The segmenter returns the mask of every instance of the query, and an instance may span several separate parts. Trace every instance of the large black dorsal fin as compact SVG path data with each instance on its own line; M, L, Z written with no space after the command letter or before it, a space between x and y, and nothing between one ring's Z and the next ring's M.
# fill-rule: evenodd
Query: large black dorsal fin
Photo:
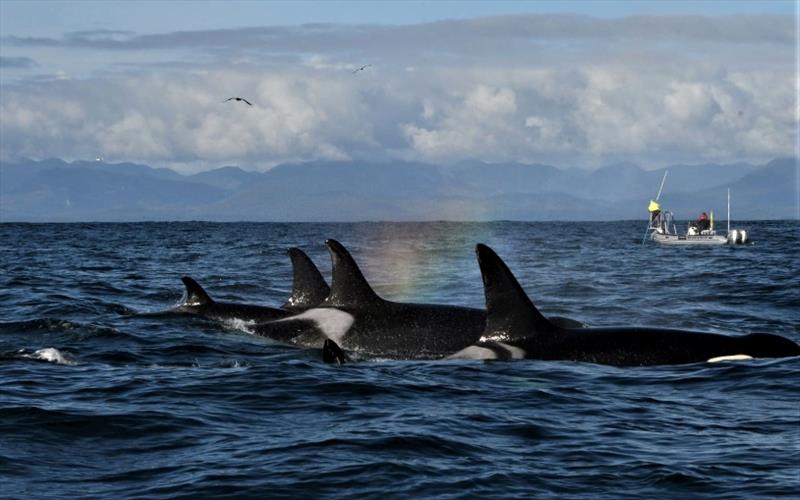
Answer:
M195 280L188 276L183 276L181 279L185 285L187 294L185 304L192 306L200 306L210 304L214 302L200 285Z
M328 297L323 301L322 305L333 307L348 307L359 306L370 303L382 302L382 300L372 289L347 249L336 240L330 239L325 242L329 250L332 262L332 269L331 288Z
M288 249L288 253L291 259L293 268L293 291L291 296L287 302L281 306L282 308L290 311L310 309L318 305L329 295L330 289L320 272L311 260L302 250L293 247Z
M509 340L544 333L554 332L557 328L538 311L519 283L503 261L492 249L485 245L479 243L476 247L476 252L483 279L487 312L487 319L484 337L499 341Z

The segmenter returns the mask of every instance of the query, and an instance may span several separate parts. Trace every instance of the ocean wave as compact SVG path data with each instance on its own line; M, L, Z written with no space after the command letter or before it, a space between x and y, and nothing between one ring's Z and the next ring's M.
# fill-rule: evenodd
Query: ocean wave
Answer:
M15 333L39 331L67 331L82 327L83 324L67 320L55 318L42 318L33 320L4 322L0 323L0 333Z
M621 223L584 223L388 224L208 224L204 223L1 225L0 267L11 285L0 291L3 314L0 330L0 476L5 480L0 495L118 498L310 496L546 498L790 498L797 490L797 402L800 398L800 358L627 368L561 361L476 362L472 361L388 361L324 365L318 350L300 350L245 333L251 326L241 321L225 324L162 311L179 300L183 273L216 278L221 290L250 303L281 303L290 284L291 266L282 248L302 244L323 267L330 262L321 241L332 236L346 242L374 285L417 301L483 306L484 293L472 246L480 240L497 248L542 312L572 317L596 325L644 324L737 334L755 328L800 340L795 304L800 300L793 266L798 222L755 222L749 228L760 243L755 247L687 250L641 245L641 226ZM391 250L399 247L403 259L399 267Z
M133 436L148 438L158 435L166 435L179 430L195 429L206 426L202 419L160 411L139 411L119 413L113 413L98 411L85 411L67 408L44 408L37 406L22 405L0 408L1 427L6 433L10 429L40 429L44 426L48 434L71 435L85 439L90 436L108 438L123 441Z
M95 324L78 322L66 319L52 318L42 318L31 320L5 322L0 324L0 335L24 335L29 340L33 334L42 334L63 333L68 334L67 338L81 341L93 338L129 338L133 336L115 328Z
M78 362L74 356L70 354L53 347L46 347L31 352L25 349L21 349L15 352L0 356L0 358L8 360L28 360L51 363L59 365L77 365Z

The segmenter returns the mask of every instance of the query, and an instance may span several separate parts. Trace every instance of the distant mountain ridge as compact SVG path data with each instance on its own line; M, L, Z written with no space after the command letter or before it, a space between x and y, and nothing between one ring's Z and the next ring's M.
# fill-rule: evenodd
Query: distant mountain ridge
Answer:
M314 162L280 165L262 174L228 166L192 175L182 175L172 170L131 163L48 160L0 163L0 221L130 221L153 220L278 221L449 220L600 220L645 219L647 202L655 195L665 169L645 170L633 164L609 165L595 170L565 169L539 164L465 162L443 166L412 162ZM727 186L733 193L732 212L737 219L788 219L798 217L796 158L781 158L760 166L747 163L683 165L671 166L661 200L680 220L695 217L699 211L715 210L719 221L724 217Z

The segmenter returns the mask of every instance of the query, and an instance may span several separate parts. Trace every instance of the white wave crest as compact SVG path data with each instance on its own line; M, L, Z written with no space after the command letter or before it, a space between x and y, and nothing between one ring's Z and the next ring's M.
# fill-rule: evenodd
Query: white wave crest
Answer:
M49 347L47 348L40 349L30 354L22 354L21 357L24 358L33 359L63 365L73 365L77 364L71 357L63 353L55 348Z

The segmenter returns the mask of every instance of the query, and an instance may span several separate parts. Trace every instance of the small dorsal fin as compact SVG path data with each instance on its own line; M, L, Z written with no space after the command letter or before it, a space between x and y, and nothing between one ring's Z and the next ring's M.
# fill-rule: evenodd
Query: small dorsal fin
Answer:
M380 297L373 291L350 254L342 244L335 240L330 239L325 242L329 250L332 262L332 273L330 293L322 304L326 306L337 307L355 306L383 301Z
M195 280L188 276L184 276L181 278L186 288L187 294L185 304L192 306L200 306L213 303L213 301L205 291Z
M291 259L293 268L293 291L291 296L287 302L281 308L288 310L303 310L311 308L319 304L328 296L330 289L320 272L311 260L302 250L293 247L288 249L288 253Z
M476 251L483 279L487 312L487 320L484 337L488 339L501 341L524 337L529 337L534 334L554 332L557 328L539 312L504 262L492 249L485 245L477 244Z

